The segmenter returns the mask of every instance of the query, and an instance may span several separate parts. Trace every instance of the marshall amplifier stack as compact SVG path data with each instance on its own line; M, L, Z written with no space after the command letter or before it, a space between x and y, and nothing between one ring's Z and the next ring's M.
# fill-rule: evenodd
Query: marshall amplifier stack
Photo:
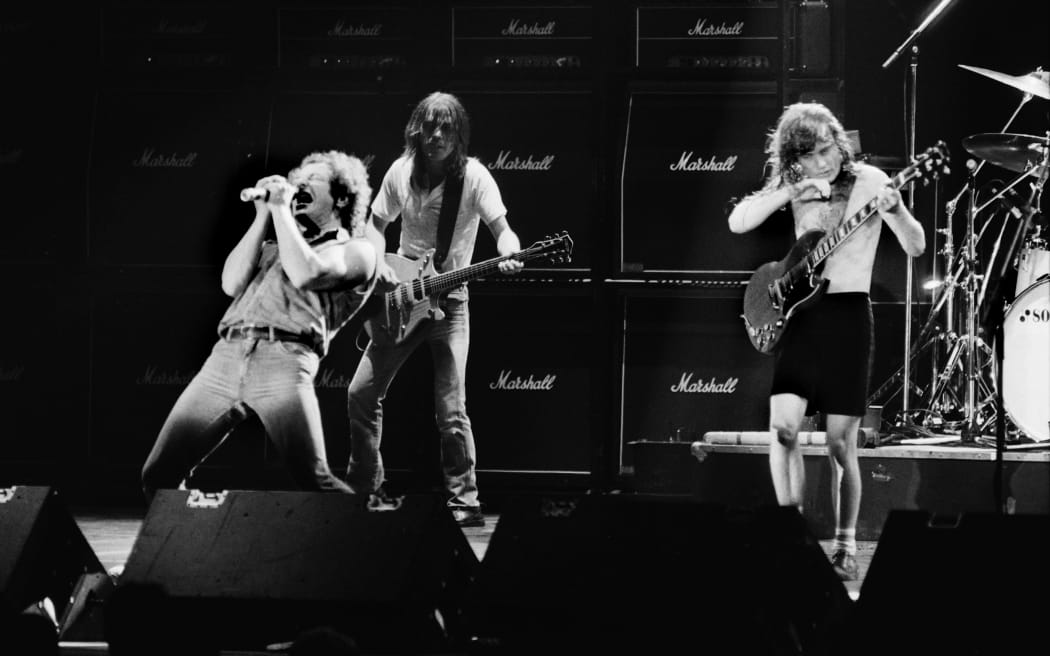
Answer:
M781 70L782 40L782 22L780 2L723 3L698 3L682 6L641 6L636 9L636 37L635 65L642 69L689 69L701 77L764 79L776 80Z
M506 6L502 7L452 7L452 65L458 69L512 69L516 70L547 69L577 70L591 67L593 35L593 9L587 6L537 7Z
M315 8L281 7L279 17L279 65L282 69L297 70L328 70L374 72L401 71L418 64L415 34L415 11L401 7L351 7Z
M271 11L251 11L237 4L201 4L192 5L116 6L103 8L101 18L102 33L101 56L103 65L107 70L138 73L151 72L208 71L217 72L271 67L274 61L274 49L272 45L273 20Z

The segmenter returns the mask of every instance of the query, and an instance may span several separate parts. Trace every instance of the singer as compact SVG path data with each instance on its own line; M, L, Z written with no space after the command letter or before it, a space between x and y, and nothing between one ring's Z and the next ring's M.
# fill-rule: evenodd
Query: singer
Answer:
M320 362L338 331L360 308L376 288L376 253L372 244L361 236L371 194L366 168L360 160L337 151L309 154L288 176L272 175L259 180L254 193L255 218L226 259L222 272L222 290L233 299L218 326L219 338L201 369L180 396L163 425L141 473L146 501L151 501L157 489L178 487L242 420L257 414L297 483L302 489L350 492L350 488L329 470L314 382ZM265 239L271 225L277 240Z

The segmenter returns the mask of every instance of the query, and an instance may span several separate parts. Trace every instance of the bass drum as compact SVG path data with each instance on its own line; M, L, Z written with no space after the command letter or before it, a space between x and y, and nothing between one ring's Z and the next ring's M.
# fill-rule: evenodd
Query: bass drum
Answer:
M1003 379L1003 403L1007 416L1028 437L1037 441L1050 441L1050 280L1043 280L1029 287L1017 297L1005 315L1004 324Z

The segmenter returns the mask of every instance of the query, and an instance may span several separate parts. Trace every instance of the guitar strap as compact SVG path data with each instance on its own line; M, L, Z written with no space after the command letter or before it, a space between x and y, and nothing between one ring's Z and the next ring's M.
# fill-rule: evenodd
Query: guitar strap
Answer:
M443 199L439 214L436 252L434 264L439 273L443 270L443 264L448 254L456 220L461 202L464 182L464 176L446 176L444 183Z

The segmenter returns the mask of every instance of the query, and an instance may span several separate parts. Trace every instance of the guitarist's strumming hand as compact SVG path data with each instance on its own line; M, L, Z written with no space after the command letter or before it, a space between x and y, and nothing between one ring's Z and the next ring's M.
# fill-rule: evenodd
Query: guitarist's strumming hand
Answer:
M514 231L508 225L505 217L501 217L488 225L496 241L497 251L501 257L509 258L498 263L498 268L501 274L508 275L516 274L523 268L524 264L522 260L511 257L521 251L520 240Z
M394 270L382 257L377 263L376 268L376 292L383 293L391 291L399 284L400 280Z

